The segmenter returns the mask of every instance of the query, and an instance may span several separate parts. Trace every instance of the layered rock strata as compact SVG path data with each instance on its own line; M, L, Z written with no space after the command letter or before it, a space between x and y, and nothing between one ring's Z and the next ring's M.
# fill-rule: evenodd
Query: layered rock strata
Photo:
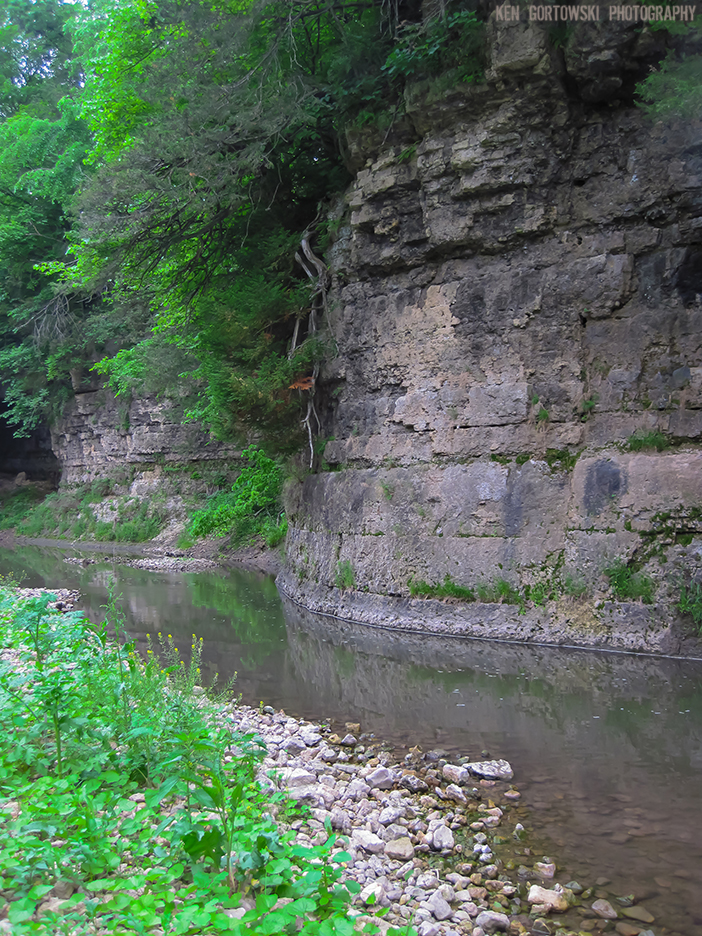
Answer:
M183 422L182 410L171 400L147 396L124 401L106 389L94 389L76 394L60 419L52 428L52 448L61 467L61 484L69 484L93 480L130 466L137 470L149 470L159 464L226 463L237 458L238 450L215 441L208 432L195 422Z
M657 36L632 24L578 24L562 55L550 46L547 30L535 24L491 22L488 82L444 90L424 85L406 94L406 115L393 138L356 140L352 159L368 156L348 194L349 212L333 250L334 287L329 326L339 351L323 372L327 471L309 476L289 493L288 567L280 588L307 607L364 618L356 609L374 603L408 626L446 624L468 634L490 634L498 624L512 638L613 645L636 650L665 650L671 627L678 628L680 584L699 577L702 552L702 303L702 126L698 123L650 123L631 102L630 89L656 55ZM439 586L447 580L491 594L496 582L507 582L527 599L527 620L505 602L440 609L408 599L413 581ZM633 604L611 590L612 565L649 577L651 604ZM590 597L574 612L559 599L583 593Z

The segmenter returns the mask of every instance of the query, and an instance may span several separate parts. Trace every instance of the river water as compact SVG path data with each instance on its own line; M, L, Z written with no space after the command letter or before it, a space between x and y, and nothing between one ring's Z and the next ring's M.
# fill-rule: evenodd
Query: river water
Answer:
M148 572L103 560L85 567L65 563L65 551L26 547L0 551L0 574L24 574L23 585L78 588L83 595L82 606L92 620L101 620L109 581L114 577L130 632L140 646L158 642L159 631L187 650L193 634L204 639L203 668L206 680L216 673L221 684L237 673L236 688L245 702L270 704L302 717L361 722L363 730L400 745L480 756L483 751L511 761L522 797L521 821L534 830L530 839L559 864L558 881L575 879L587 887L600 878L609 878L608 891L638 895L656 918L654 932L702 936L702 662L442 638L402 636L310 614L279 598L272 578L244 571L175 574Z

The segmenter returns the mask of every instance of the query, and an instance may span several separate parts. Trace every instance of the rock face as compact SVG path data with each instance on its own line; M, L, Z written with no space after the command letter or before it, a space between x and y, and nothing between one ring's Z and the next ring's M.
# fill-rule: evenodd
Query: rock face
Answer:
M627 101L633 78L645 71L657 41L628 24L598 24L595 55L592 24L576 25L563 59L548 47L548 30L534 23L491 23L488 83L436 92L426 85L408 91L402 143L390 140L367 155L347 196L351 214L333 249L334 291L329 326L339 351L321 375L326 398L324 459L334 471L312 474L289 492L288 568L280 580L281 589L307 607L368 621L372 608L396 613L400 625L420 629L448 623L455 632L487 636L497 628L505 638L665 651L676 648L676 578L698 575L702 537L702 358L701 137L697 125L651 123ZM643 605L612 593L605 569L618 561L641 570L654 580L653 604ZM485 603L454 606L409 599L411 582L441 585L448 576L461 586L482 589ZM497 579L522 592L521 609L493 590ZM352 569L356 592L339 593L341 567Z
M175 464L224 462L236 458L237 452L211 438L208 432L196 423L183 424L181 412L171 402L146 396L124 403L108 390L99 389L76 394L51 432L51 447L61 467L61 482L70 484L108 475L116 469L133 466L139 469L149 469L159 462Z

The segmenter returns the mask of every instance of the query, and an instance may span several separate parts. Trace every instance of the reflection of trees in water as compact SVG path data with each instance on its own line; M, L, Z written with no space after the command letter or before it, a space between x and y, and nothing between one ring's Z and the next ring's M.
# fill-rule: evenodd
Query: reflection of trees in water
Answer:
M258 668L272 652L280 650L286 639L285 623L277 590L273 579L268 576L259 576L253 583L251 573L243 574L236 569L225 577L205 573L187 576L189 594L193 607L216 610L226 618L231 627L233 636L242 648L241 664L248 669Z

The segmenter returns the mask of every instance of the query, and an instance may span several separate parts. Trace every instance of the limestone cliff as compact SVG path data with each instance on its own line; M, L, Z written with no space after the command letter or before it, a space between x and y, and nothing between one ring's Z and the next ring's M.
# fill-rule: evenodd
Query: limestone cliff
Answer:
M289 495L288 565L279 585L305 606L372 623L467 634L677 652L686 633L675 607L681 581L699 578L702 549L702 220L702 124L651 124L632 103L632 84L661 53L659 35L627 23L581 23L562 51L554 49L542 25L491 21L488 82L447 89L419 86L406 95L406 115L390 134L349 138L349 160L358 168L332 254L334 282L329 327L339 351L323 372L327 471L309 475ZM446 575L465 587L502 580L545 597L534 604L445 604L408 598L410 580L441 584ZM604 571L617 559L653 578L656 587L654 604L615 602ZM565 594L575 581L586 587L590 598L577 601ZM630 437L669 447L660 452Z
M52 448L60 464L62 484L73 484L108 475L126 467L148 472L160 463L183 464L229 462L238 458L238 450L220 443L197 423L183 421L182 408L178 407L176 401L148 396L123 401L108 390L96 387L85 392L77 393L51 431Z

